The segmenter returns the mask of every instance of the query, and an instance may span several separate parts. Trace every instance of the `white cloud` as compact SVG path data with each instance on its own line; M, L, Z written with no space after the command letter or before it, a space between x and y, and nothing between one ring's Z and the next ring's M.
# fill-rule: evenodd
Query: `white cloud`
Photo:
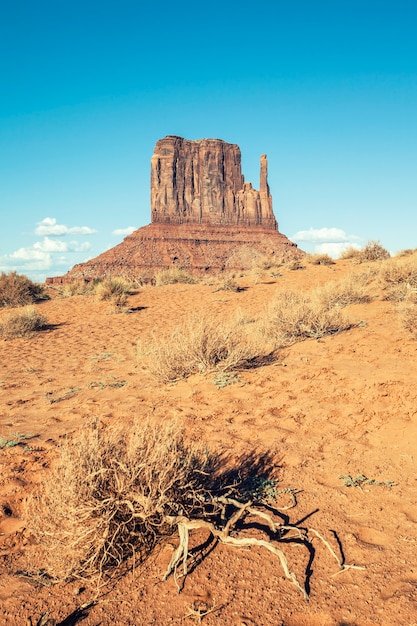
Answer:
M129 227L116 229L111 233L114 235L121 236L125 236L130 234L136 230L137 230L137 228L133 226L127 226Z
M68 249L68 244L60 240L53 240L47 237L44 237L43 241L33 243L33 249L42 251L47 252L66 252Z
M299 231L292 236L291 239L297 242L324 243L346 243L361 239L354 235L347 235L344 230L334 227L329 228L325 227L319 229L311 227L307 230L303 230Z
M339 258L342 252L348 248L353 248L360 249L359 245L355 243L341 242L337 242L333 243L324 243L316 245L313 251L318 254L327 254L333 258Z
M35 234L43 236L58 236L70 234L81 235L86 235L93 234L97 232L96 230L86 226L79 226L69 227L64 224L57 224L56 218L47 217L41 221L37 223L35 230Z

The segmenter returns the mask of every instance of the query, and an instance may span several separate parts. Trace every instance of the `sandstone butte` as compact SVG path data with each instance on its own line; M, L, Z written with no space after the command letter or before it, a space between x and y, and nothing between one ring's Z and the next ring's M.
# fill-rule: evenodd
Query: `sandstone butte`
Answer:
M218 139L187 140L176 136L167 136L157 142L151 161L151 224L136 230L119 244L89 261L76 265L64 276L46 279L47 284L99 279L114 276L122 276L129 279L150 279L157 270L176 266L197 274L249 269L260 255L269 255L283 261L304 254L286 236L279 232L272 206L272 199L268 183L268 165L266 155L260 157L260 190L255 190L250 182L245 182L241 169L241 153L238 146Z

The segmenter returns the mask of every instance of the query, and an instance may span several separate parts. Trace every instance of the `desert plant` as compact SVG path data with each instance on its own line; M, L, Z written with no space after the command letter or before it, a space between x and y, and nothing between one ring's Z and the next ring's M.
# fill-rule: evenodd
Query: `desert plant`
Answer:
M343 307L352 304L369 302L371 299L369 292L369 285L370 277L366 271L361 273L353 273L349 274L341 280L327 283L323 286L314 291L316 299L321 302L325 308L330 309L337 307Z
M350 259L357 260L361 255L361 250L359 247L353 246L349 246L345 248L344 248L340 254L339 257L340 260L346 260Z
M381 245L379 241L368 241L364 248L361 251L361 261L378 261L390 258L390 253Z
M95 292L99 300L113 300L124 295L130 294L131 287L130 283L123 278L119 277L112 277L99 282L95 286Z
M288 269L293 270L298 270L305 269L305 267L300 260L301 259L295 258L297 259L291 259L285 263L285 265Z
M392 301L417 301L417 264L415 259L407 258L398 258L391 259L382 265L379 274L379 281L380 285L384 291L384 299Z
M335 262L328 254L322 253L324 254L309 254L304 257L305 260L309 263L315 265L331 265L335 264Z
M34 306L29 305L20 310L8 313L9 314L3 316L0 321L0 335L2 335L6 338L27 337L42 329L47 325L47 318L39 313Z
M316 290L315 292L303 293L296 291L279 292L269 307L262 323L264 333L269 340L273 342L275 348L291 345L296 342L311 338L317 339L325 336L334 334L352 327L351 323L343 317L339 307L330 307L322 301L320 292Z
M232 321L226 321L221 324L212 316L204 314L195 314L174 329L169 336L155 337L153 343L148 349L148 369L155 377L163 382L173 381L188 377L192 374L215 369L223 371L235 370L246 366L259 355L260 349L254 340L251 340L243 328Z
M171 284L181 283L192 284L196 282L195 278L185 270L176 266L171 268L157 271L155 274L155 286L161 286Z
M414 339L417 339L417 304L411 304L406 306L403 309L401 313L401 320L403 328L411 334Z
M3 272L0 275L0 307L15 307L24 306L32 303L37 300L46 298L43 286L33 282L29 278L24 275L19 275L15 271L7 274Z
M66 298L71 297L77 295L91 295L95 292L96 286L94 282L76 281L57 286L57 291L62 298Z

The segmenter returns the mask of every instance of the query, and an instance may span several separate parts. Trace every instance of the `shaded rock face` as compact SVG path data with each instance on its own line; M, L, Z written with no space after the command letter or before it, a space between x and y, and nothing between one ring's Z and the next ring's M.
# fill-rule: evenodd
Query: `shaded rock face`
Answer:
M268 229L277 230L277 225L272 208L272 201L267 180L267 162L266 155L261 156L260 192L253 188L251 183L245 183L241 170L241 154L238 146L216 139L207 139L192 141L175 136L168 136L157 142L151 161L151 200L152 222L180 224L185 223L237 226L261 226Z
M157 141L151 163L151 205L152 223L135 231L116 246L85 263L75 265L66 275L47 279L47 284L63 284L78 280L87 281L121 275L131 280L151 278L158 270L178 266L195 274L216 273L232 270L248 270L262 256L267 255L281 261L301 257L304 253L284 235L280 233L273 213L271 196L267 180L268 168L266 155L261 155L260 172L260 190L255 190L250 182L245 182L241 170L241 154L237 145L214 139L191 141L173 135Z

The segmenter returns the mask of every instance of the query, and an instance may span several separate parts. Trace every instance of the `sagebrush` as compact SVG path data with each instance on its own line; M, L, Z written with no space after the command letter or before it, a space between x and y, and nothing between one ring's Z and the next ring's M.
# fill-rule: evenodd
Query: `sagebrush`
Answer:
M0 320L0 335L6 338L28 337L41 330L47 326L47 318L38 312L34 306L30 305L19 310L11 312L3 316Z
M226 371L235 370L249 365L251 361L260 356L261 349L258 342L233 320L226 320L221 323L216 319L205 313L191 316L178 326L167 336L157 336L146 350L148 354L147 361L149 370L155 377L163 382L175 381L189 376L193 374L215 369Z
M0 308L5 307L19 307L31 304L40 299L46 297L43 286L32 281L26 275L20 275L15 271L8 273L0 273Z

